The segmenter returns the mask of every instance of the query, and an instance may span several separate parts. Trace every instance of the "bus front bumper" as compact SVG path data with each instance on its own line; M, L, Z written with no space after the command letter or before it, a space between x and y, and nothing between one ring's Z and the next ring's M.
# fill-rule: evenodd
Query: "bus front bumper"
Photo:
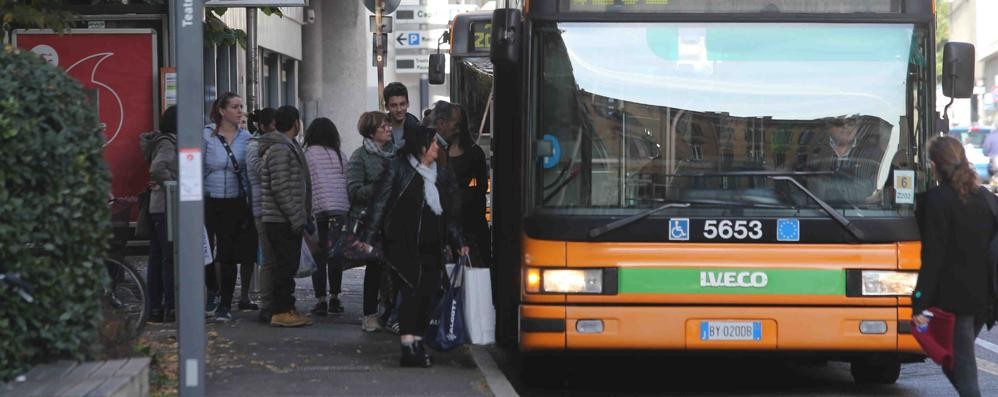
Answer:
M906 307L773 307L703 306L593 306L533 305L520 305L520 349L524 351L547 350L698 350L872 352L922 354L907 325L911 311ZM723 335L731 327L755 327L755 335ZM712 326L715 335L708 331ZM741 340L722 340L730 338Z

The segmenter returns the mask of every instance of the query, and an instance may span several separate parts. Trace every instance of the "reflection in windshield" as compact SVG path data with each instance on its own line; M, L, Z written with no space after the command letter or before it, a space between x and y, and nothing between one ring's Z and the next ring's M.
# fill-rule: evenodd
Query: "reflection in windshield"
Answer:
M909 90L908 69L925 67L912 25L796 24L611 24L563 23L541 30L539 138L557 141L558 153L541 161L541 205L548 207L594 207L609 208L652 207L663 200L725 200L789 206L809 206L807 198L762 174L794 174L818 196L838 208L894 208L892 192L885 191L894 168L911 168L908 151L899 152L907 125L906 94Z

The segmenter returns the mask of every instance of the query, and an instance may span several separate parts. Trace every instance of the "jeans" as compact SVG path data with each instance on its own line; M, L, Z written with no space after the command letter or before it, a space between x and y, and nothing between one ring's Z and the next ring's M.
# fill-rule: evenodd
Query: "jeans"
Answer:
M302 241L302 235L292 230L290 223L277 223L265 222L264 226L266 237L274 255L274 264L271 274L271 314L280 314L295 310L295 276L299 267Z
M971 315L958 315L955 321L953 339L954 366L952 371L943 371L961 397L981 397L978 381L978 373L975 352L975 341L982 329L983 324Z
M261 309L269 310L272 302L272 275L275 258L266 235L263 222L257 217L255 224L258 234L258 239L262 254L259 275Z
M335 297L341 292L342 280L342 268L340 260L336 258L328 258L328 248L332 242L338 241L343 224L346 220L346 215L335 215L329 216L321 215L316 218L320 250L315 255L317 262L317 270L313 273L312 278L316 298L325 298L327 291L327 275L330 296Z
M175 307L175 299L173 253L172 243L168 239L166 214L150 214L152 233L150 244L146 280L149 291L149 304L151 310L160 310L167 309L172 311Z
M363 291L363 314L366 316L378 313L379 299L379 293L381 289L381 284L382 268L384 265L376 261L368 261L365 268Z

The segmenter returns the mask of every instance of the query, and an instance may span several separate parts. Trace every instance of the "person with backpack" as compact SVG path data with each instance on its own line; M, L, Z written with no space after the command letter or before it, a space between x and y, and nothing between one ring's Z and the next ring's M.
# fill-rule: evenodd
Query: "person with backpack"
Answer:
M342 268L339 258L328 258L329 242L338 239L350 207L347 192L346 166L340 147L340 135L334 123L330 119L322 117L314 120L305 132L305 155L309 165L309 171L313 186L312 192L313 214L316 220L320 251L316 253L317 270L312 276L314 291L318 302L310 312L314 315L324 316L328 313L341 314L344 310L339 298L342 282ZM327 287L327 275L329 292L328 303L326 298Z
M160 119L160 130L140 134L140 147L149 168L149 212L151 231L146 281L149 289L150 307L149 323L175 322L174 270L172 245L167 234L166 193L164 183L178 180L178 163L176 142L177 110L176 105L166 108Z
M922 242L921 251L921 266L912 299L913 321L917 328L925 328L931 320L928 309L935 308L955 314L953 337L953 370L944 369L944 373L961 396L980 396L975 353L975 341L985 323L993 324L991 310L996 298L992 288L994 281L994 266L988 248L997 228L989 201L996 198L978 186L978 179L965 154L963 145L954 137L943 136L932 139L929 145L928 152L932 174L939 185L924 193L920 201L918 217Z

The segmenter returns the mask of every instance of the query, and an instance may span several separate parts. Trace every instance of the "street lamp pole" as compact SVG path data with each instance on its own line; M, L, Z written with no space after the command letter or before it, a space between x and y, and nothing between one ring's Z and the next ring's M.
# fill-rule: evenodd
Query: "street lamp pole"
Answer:
M204 278L202 159L202 143L201 135L204 117L203 36L204 0L178 0L173 17L176 27L177 77L178 81L177 94L178 118L177 122L178 172L178 200L174 241L178 245L176 258L178 291L177 295L179 359L180 373L179 395L183 397L200 397L205 395L205 319L203 309L205 301Z

